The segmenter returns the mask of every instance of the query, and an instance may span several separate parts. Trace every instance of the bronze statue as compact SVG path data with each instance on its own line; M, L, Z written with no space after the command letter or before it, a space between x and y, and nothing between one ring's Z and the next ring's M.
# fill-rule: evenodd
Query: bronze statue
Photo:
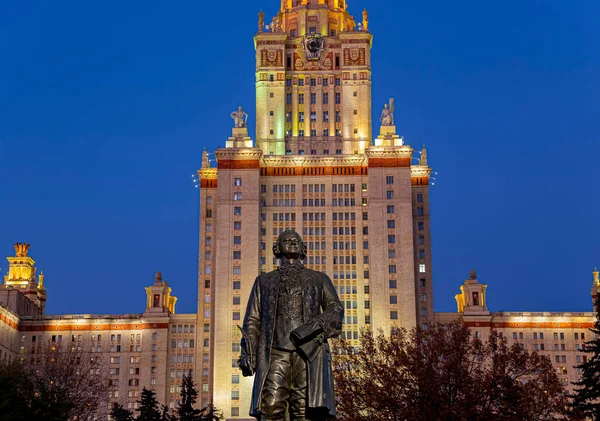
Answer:
M330 352L327 339L339 336L345 312L330 278L321 272L304 268L301 262L306 257L306 247L301 238L296 232L287 230L282 233L273 247L274 255L282 261L277 270L257 276L251 292L242 329L241 353L239 365L245 377L255 375L250 414L260 420L296 421L311 420L324 420L335 416L335 402Z

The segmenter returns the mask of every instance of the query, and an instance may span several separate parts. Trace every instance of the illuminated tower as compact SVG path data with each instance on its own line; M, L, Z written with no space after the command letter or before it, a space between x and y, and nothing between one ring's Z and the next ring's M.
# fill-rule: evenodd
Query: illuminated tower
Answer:
M281 155L285 154L336 153L346 154L363 153L371 140L371 69L370 54L372 35L368 31L368 14L364 12L364 21L358 25L349 13L345 1L338 0L320 1L290 1L283 1L280 12L269 25L267 32L259 22L259 33L255 36L256 58L256 145L266 154Z
M10 308L16 313L23 316L28 315L39 315L44 314L45 310L47 295L44 286L44 274L36 275L37 270L34 266L35 262L28 254L30 245L26 243L14 243L15 256L11 257L7 257L9 264L9 270L8 274L4 276L4 284L0 291L0 302L2 302ZM12 293L13 291L22 293L28 300L24 301L20 300L18 295Z
M253 379L242 377L238 366L240 333L236 325L242 325L246 305L255 277L260 273L274 270L278 263L273 256L272 247L278 235L288 228L300 233L308 248L307 267L328 273L346 309L342 335L356 346L361 327L388 330L394 326L412 327L419 323L425 327L433 320L429 204L429 178L431 174L425 147L413 165L413 150L397 133L393 113L394 103L391 99L383 112L378 136L373 139L370 50L372 41L366 9L358 25L343 0L284 0L276 17L269 24L261 11L256 37L256 143L249 137L242 110L234 111L235 125L225 147L215 150L216 167L212 166L205 150L198 174L200 181L200 221L198 314L202 330L199 334L196 367L203 405L211 401L229 418L247 418Z

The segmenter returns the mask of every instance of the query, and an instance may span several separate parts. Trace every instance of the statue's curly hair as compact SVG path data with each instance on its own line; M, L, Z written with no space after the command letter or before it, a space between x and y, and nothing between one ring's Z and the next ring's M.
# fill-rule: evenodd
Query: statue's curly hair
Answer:
M306 245L299 234L293 230L284 230L278 237L276 241L273 246L273 252L276 258L280 259L283 255L279 246L280 240L283 236L290 233L296 236L299 241L300 253L299 260L304 260L307 253L307 249Z

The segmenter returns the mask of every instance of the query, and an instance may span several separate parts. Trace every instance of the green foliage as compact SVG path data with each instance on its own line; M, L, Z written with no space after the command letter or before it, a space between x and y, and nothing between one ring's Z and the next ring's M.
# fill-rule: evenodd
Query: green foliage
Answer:
M472 337L469 329L459 321L449 324L437 324L425 331L418 328L409 332L397 328L388 335L362 331L360 349L357 354L347 343L342 342L334 359L336 394L339 399L338 418L342 421L395 421L399 420L418 421L487 421L548 420L566 413L566 400L563 387L549 358L520 348L519 344L508 346L507 341L492 330L488 341Z
M576 416L590 418L595 421L600 421L600 376L597 375L600 373L600 293L596 298L595 304L597 312L594 327L590 330L593 335L591 339L584 343L583 352L589 355L587 360L574 368L581 369L582 375L580 381L573 383L575 390L572 396L572 402L571 407L573 411L572 417Z

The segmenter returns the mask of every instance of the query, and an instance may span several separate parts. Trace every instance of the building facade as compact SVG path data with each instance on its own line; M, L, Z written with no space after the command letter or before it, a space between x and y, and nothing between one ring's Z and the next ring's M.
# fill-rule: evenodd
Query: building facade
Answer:
M155 391L160 402L174 407L179 397L179 386L183 375L191 370L194 376L197 346L197 315L174 315L176 300L161 274L157 273L154 284L146 288L146 308L144 313L115 315L45 315L46 294L42 274L36 275L35 261L28 254L30 244L16 243L15 248L16 255L6 258L9 262L9 271L0 287L0 359L10 361L16 358L27 359L47 350L52 345L62 346L99 356L108 368L109 380L109 392L107 403L117 402L132 410L136 409L142 388L146 387Z
M596 313L586 312L490 312L487 305L487 285L479 283L475 270L460 288L461 292L455 296L458 309L457 313L435 313L436 322L449 322L460 318L476 337L487 340L493 330L506 338L509 344L518 343L522 349L548 356L553 363L564 387L573 392L572 383L579 380L581 371L574 367L585 361L590 356L582 351L584 342L593 339L589 330L595 325ZM593 304L600 288L599 272L595 269L593 273L593 282L591 292Z
M367 10L362 11L359 25L343 0L284 1L276 17L267 26L261 11L254 41L256 52L256 140L252 140L244 123L244 112L234 112L235 125L225 147L215 150L216 167L211 167L206 151L198 175L200 182L199 288L198 310L199 324L203 326L202 348L196 371L209 372L201 380L204 400L213 399L216 406L223 410L226 418L247 416L246 402L250 401L252 381L242 377L238 366L240 334L237 325L241 324L252 285L257 275L276 269L278 263L273 256L272 247L279 234L288 228L300 233L308 248L307 267L327 274L332 280L345 307L345 323L341 335L358 346L359 330L365 326L386 330L393 326L412 327L419 323L425 326L433 320L429 207L429 169L425 147L419 158L397 133L393 117L393 99L385 107L377 137L373 139L371 49L372 41Z
M550 355L565 384L578 378L573 366L587 357L579 351L594 320L594 313L490 313L486 300L486 286L479 283L475 274L460 288L457 313L433 313L433 302L429 183L430 173L425 146L418 153L398 135L393 116L393 100L386 104L378 124L373 122L371 55L372 35L366 9L360 15L360 23L352 16L344 0L282 0L278 14L267 24L261 11L254 40L256 52L256 140L249 135L243 111L234 113L235 125L223 148L215 150L216 166L212 166L205 150L198 176L200 183L200 199L197 314L175 315L175 298L160 273L146 290L146 307L143 313L119 315L70 315L50 316L45 314L46 292L43 273L38 275L27 244L15 244L15 256L8 257L9 271L0 287L0 359L9 360L37 353L47 344L64 343L102 356L110 370L108 402L117 402L135 410L143 386L155 390L159 401L174 408L178 399L181 376L191 370L199 389L202 407L211 402L224 413L226 419L247 419L253 380L243 377L236 363L240 353L240 333L236 325L241 325L255 276L278 267L271 248L279 234L289 228L300 233L309 250L305 265L330 276L346 309L342 336L358 346L359 330L364 327L387 330L394 326L411 327L462 318L477 336L486 337L492 327L523 346ZM600 287L598 272L594 272L594 294Z

